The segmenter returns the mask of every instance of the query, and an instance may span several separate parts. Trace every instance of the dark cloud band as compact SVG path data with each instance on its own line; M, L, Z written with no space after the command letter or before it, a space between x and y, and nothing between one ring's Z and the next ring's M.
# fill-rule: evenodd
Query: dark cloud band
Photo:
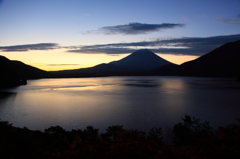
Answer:
M201 38L199 37L187 37L179 38L164 40L159 39L152 41L135 42L131 43L116 43L101 45L93 45L83 46L78 49L69 50L66 52L81 53L89 53L93 54L97 53L116 54L130 53L138 49L143 48L151 48L151 50L157 53L173 54L194 55L201 55L205 54L214 49L228 42L232 42L235 41L240 40L240 33L235 35L217 36Z
M232 25L240 25L240 19L239 21L240 17L240 14L239 14L235 16L237 19L230 18L224 19L220 19L219 22L223 24Z
M19 52L33 50L45 50L56 49L58 46L58 44L54 43L40 43L36 44L32 44L20 45L8 46L0 47L0 50L6 52Z
M84 32L85 33L96 33L111 34L121 34L128 35L145 34L147 33L159 31L165 29L172 29L178 27L182 27L186 25L182 24L177 24L169 23L155 24L137 23L130 23L128 24L112 26L106 26L101 28L97 30L95 30Z
M199 37L187 37L167 39L166 40L162 39L158 39L150 41L146 41L126 43L115 43L96 45L76 46L62 47L55 43L42 43L36 44L20 45L0 47L1 52L8 52L12 51L19 52L33 50L44 50L55 49L59 48L68 49L67 52L76 53L81 53L94 54L98 53L113 54L117 54L132 53L138 49L145 48L149 48L156 53L174 54L191 55L197 55L197 56L205 54L214 49L226 43L235 41L240 40L240 34L232 35L217 36L201 38Z

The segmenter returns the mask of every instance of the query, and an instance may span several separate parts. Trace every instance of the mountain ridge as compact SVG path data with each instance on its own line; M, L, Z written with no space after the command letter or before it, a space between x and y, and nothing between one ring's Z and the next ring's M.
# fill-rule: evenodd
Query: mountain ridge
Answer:
M45 71L29 65L27 65L20 61L12 61L3 56L0 56L0 73L2 78L0 80L0 87L11 86L15 86L23 84L26 84L26 79L49 78L56 78L85 77L90 77L113 76L149 76L153 75L164 76L190 76L213 77L238 77L240 80L240 40L234 42L230 42L225 44L194 60L186 62L180 65L174 64L160 57L151 51L146 49L138 50L134 52L126 57L117 61L113 61L109 63L103 63L92 67L69 70L51 71Z
M0 55L0 76L1 74L0 83L0 88L11 87L20 86L18 85L26 84L26 79L19 74L17 70L13 66L11 61L5 57Z
M240 77L240 61L239 63L240 55L240 40L236 41L227 43L217 48L202 56L201 56L194 60L186 62L180 65L173 68L173 65L171 70L169 70L168 75L181 76L190 76L211 77ZM170 69L168 68L164 69L160 67L148 74L157 75L166 75L167 69Z
M50 73L44 70L34 67L30 65L28 65L20 61L15 60L11 60L11 62L13 66L19 74L22 74L20 75L27 79L31 79L46 78L51 76Z
M4 56L1 56L0 54L0 76L1 74L0 83L0 88L11 87L27 84L27 79L33 79L46 78L51 77L51 74L48 72L37 68L26 64L20 61L12 60L10 60Z

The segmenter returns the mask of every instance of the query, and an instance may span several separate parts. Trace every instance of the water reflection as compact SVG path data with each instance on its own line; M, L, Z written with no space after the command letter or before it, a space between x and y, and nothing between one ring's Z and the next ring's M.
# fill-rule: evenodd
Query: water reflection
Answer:
M15 104L14 104L16 100L15 101L17 94L18 93L4 92L0 92L0 119L3 121L11 121L11 122L15 121L16 117L15 110L17 108L13 108L15 107Z
M160 87L161 83L160 83L155 79L144 79L138 78L140 79L126 79L122 80L122 83L124 83L119 86L128 86L143 87Z
M185 91L185 90L187 87L186 80L185 82L184 78L175 78L177 77L173 78L173 77L171 78L165 78L161 79L162 87L169 89L180 90Z
M228 86L233 84L224 80L213 82L213 79L199 78L175 77L106 77L104 78L82 78L60 79L52 79L30 80L28 85L18 87L14 89L9 89L8 92L16 92L15 94L0 98L0 119L10 121L13 125L22 127L25 126L31 129L38 129L43 130L48 127L54 125L60 125L68 130L80 128L84 128L89 125L91 125L102 130L112 125L124 125L124 128L131 129L138 129L147 131L151 128L156 126L163 127L170 127L178 122L186 114L193 115L202 119L215 123L233 122L234 117L240 116L239 98L240 94L239 89L233 89ZM222 88L222 83L226 84Z

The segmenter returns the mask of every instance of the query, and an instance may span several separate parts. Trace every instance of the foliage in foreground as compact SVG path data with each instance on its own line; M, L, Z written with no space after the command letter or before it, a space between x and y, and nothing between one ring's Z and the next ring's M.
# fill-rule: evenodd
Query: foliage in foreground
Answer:
M100 158L112 158L116 159L121 158L150 158L163 159L174 158L179 159L184 158L191 158L195 159L202 158L240 158L240 125L232 124L226 127L220 127L215 130L211 127L210 127L208 122L201 123L197 118L185 115L182 122L175 125L172 130L171 134L172 138L170 142L166 142L162 134L162 128L153 128L147 133L136 130L125 130L121 125L112 126L107 128L105 134L99 134L98 129L94 129L92 126L88 126L85 130L77 130L67 131L59 126L53 126L45 130L44 132L28 130L27 128L16 128L7 122L3 121L0 122L0 152L1 156L8 156L8 158L32 158L41 159L43 158L56 159Z

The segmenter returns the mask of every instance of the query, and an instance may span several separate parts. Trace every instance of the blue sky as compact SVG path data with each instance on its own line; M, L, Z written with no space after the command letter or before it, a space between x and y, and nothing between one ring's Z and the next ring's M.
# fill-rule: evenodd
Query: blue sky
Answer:
M0 0L0 54L12 60L20 60L26 63L43 69L50 70L69 69L93 66L100 63L107 62L120 59L124 57L138 49L144 48L148 48L162 57L173 62L178 64L198 57L227 42L240 40L240 0Z

